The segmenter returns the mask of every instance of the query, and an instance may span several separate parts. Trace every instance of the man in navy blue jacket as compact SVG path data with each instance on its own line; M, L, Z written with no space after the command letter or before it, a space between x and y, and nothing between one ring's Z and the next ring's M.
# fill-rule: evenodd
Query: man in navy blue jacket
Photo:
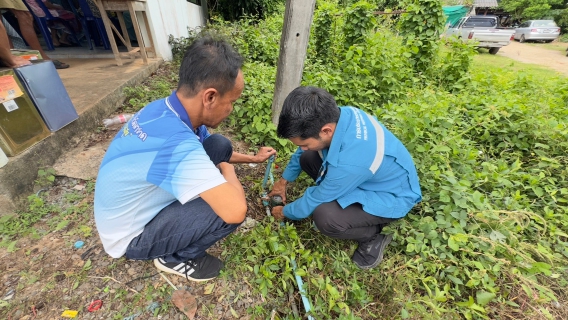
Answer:
M291 203L273 208L272 213L278 219L286 218L298 220L312 216L315 225L323 234L334 238L355 240L360 243L351 260L362 269L371 269L381 262L384 250L393 236L381 234L383 226L405 216L422 198L416 169L410 154L401 142L374 117L354 107L338 107L332 95L323 89L312 87L298 87L286 97L280 116L277 133L280 137L287 138L299 147L288 164L281 178L275 183L270 196L280 195L286 202L286 186L289 181L294 181L303 170L315 180L315 186L309 187L303 196Z

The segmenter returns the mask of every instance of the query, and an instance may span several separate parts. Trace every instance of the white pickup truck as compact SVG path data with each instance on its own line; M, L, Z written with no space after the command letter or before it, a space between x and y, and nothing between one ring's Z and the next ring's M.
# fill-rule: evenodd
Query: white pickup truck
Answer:
M443 35L447 37L454 36L465 41L477 41L477 47L488 48L490 54L496 54L501 47L508 45L513 38L515 31L514 29L508 29L500 28L498 18L494 16L470 16L462 18L454 24L449 27Z

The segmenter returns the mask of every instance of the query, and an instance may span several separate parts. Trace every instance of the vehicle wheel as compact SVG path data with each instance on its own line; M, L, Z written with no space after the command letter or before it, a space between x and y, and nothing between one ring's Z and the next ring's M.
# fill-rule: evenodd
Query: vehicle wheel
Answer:
M489 49L489 53L493 55L497 54L500 49L500 47L492 47L490 48Z
M522 43L526 42L525 36L523 35L521 35L519 42Z

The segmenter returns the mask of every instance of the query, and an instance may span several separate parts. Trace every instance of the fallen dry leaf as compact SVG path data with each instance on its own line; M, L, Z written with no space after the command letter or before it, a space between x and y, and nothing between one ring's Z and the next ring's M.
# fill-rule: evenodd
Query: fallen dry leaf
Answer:
M215 286L215 283L214 283L207 285L204 290L204 294L207 295L212 293Z
M197 302L194 296L185 290L181 289L173 292L171 300L177 308L185 314L190 320L194 319L197 309Z

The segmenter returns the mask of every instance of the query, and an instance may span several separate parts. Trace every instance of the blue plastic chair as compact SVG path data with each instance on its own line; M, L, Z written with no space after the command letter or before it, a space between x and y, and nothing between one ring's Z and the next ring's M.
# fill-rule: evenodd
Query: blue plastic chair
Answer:
M78 18L82 25L88 42L91 50L93 50L93 46L91 38L91 31L96 31L92 33L94 40L96 46L101 42L105 50L110 50L110 44L102 18L95 17L88 4L85 0L77 0L83 14L84 15L80 15L76 10L72 0L67 0L74 13Z
M48 21L55 21L60 22L66 26L70 30L75 41L80 47L81 45L79 39L73 30L69 22L65 20L58 17L54 17L49 10L45 5L42 0L30 0L36 2L40 8L44 11L46 17L37 17L26 2L27 1L23 1L28 8L30 12L34 17L43 36L45 40L48 50L55 50L51 38L51 34L47 24Z
M46 23L45 19L41 19L35 15L31 8L29 6L26 2L27 1L23 1L23 2L28 9L28 10L31 14L36 22L40 31L41 32L46 44L47 48L48 51L52 51L55 50L52 40L50 32L47 26L47 21Z

